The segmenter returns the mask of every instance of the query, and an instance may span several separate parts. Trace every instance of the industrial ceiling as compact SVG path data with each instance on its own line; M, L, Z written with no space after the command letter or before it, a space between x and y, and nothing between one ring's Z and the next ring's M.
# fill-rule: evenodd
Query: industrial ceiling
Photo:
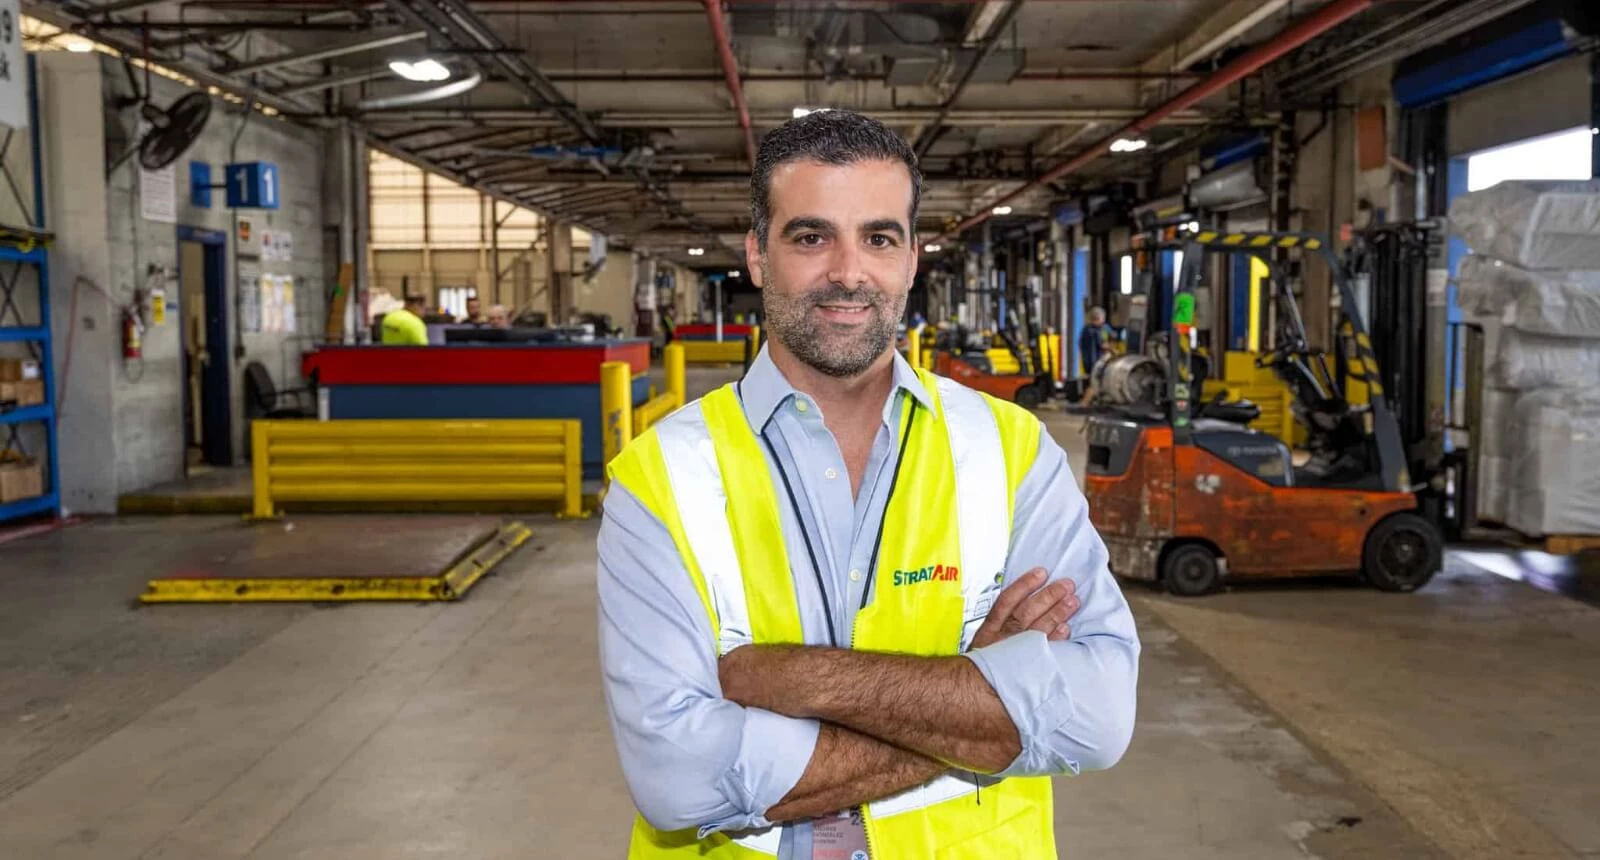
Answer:
M1076 190L1116 180L1146 177L1187 147L1276 122L1283 108L1319 106L1323 93L1357 73L1525 4L1526 0L975 0L964 2L591 0L52 0L23 4L33 16L246 98L299 123L358 122L374 147L500 197L686 262L731 263L746 227L750 154L763 133L804 109L848 108L869 112L902 131L920 153L928 184L919 228L927 238L978 223L1002 203L1017 214L1041 214ZM433 58L450 70L449 80L422 84L398 77L389 63ZM1148 144L1135 153L1109 152L1119 138ZM693 245L712 249L705 259L684 256Z

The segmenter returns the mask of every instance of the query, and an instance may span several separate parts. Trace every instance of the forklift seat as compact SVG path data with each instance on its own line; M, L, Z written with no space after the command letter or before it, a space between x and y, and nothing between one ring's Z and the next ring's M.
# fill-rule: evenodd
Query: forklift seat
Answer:
M1243 425L1247 425L1259 418L1261 414L1261 407L1248 400L1243 400L1231 403L1224 403L1215 401L1202 405L1197 418L1210 419Z

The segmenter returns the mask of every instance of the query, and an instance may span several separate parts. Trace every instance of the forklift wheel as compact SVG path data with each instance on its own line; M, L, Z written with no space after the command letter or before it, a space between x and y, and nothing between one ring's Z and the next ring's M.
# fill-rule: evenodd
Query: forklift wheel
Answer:
M1216 590L1220 584L1221 572L1216 554L1208 546L1190 543L1173 548L1162 559L1160 572L1162 582L1167 591L1175 595L1188 597L1201 596Z
M1040 406L1042 399L1041 391L1037 385L1027 385L1018 389L1014 395L1016 404L1031 410Z
M1436 527L1426 519L1412 513L1399 513L1386 518L1371 530L1366 539L1363 554L1363 573L1366 580L1377 589L1390 592L1412 592L1427 584L1442 567L1443 554L1442 539Z

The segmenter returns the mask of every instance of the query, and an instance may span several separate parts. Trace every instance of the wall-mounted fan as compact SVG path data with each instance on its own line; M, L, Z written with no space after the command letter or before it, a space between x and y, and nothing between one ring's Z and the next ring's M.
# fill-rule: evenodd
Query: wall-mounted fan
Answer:
M188 150L199 137L209 118L212 102L209 96L202 92L192 92L181 97L163 111L147 101L141 107L141 116L153 126L138 143L140 165L149 170L159 170L174 162Z
M134 95L119 98L116 106L120 108L138 104L139 115L150 127L135 146L126 151L109 166L108 174L119 166L134 152L138 153L140 166L147 170L159 170L173 163L191 147L201 134L210 116L212 99L205 92L190 92L163 109L152 103L148 68L146 72L146 84L142 94L132 67L125 61L123 65Z

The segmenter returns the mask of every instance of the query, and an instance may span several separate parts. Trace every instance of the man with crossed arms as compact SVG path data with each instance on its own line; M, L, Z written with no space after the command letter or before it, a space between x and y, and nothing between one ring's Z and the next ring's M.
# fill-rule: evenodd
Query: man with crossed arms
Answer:
M688 405L636 440L614 460L599 541L600 642L605 688L623 771L638 809L629 856L633 860L694 857L796 860L898 860L1056 857L1049 777L1111 767L1132 738L1139 645L1134 625L1062 451L1030 413L911 367L892 349L917 264L916 212L922 184L915 157L903 139L874 120L846 111L824 111L793 121L764 138L752 179L752 228L745 247L763 302L769 342L742 380Z

